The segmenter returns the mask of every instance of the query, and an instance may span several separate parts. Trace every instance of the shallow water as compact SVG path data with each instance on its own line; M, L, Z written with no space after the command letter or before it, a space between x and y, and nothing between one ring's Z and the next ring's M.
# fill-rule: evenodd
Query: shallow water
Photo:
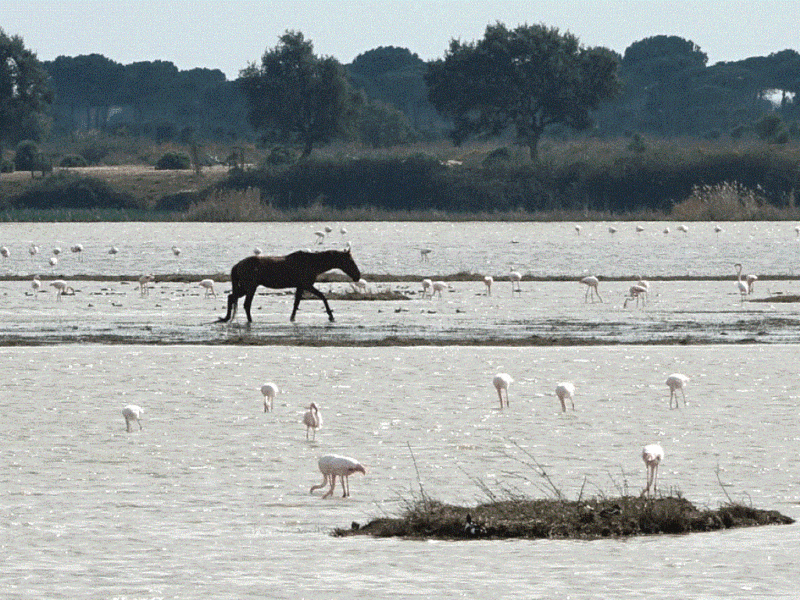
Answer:
M567 497L590 494L638 493L645 475L639 454L642 444L659 440L667 452L659 474L662 489L679 490L696 504L715 506L727 499L715 471L731 497L799 518L796 469L798 385L793 360L798 346L755 346L536 348L338 348L67 345L0 349L2 454L2 588L4 598L76 598L343 597L356 592L379 598L492 596L497 597L646 598L656 589L668 597L790 597L794 594L800 526L795 525L682 536L596 541L419 542L329 537L332 528L399 511L421 484L430 496L467 504L486 499L478 481L500 494L507 489L543 496L548 486L531 465L533 456ZM307 490L320 480L316 457L331 452L355 456L367 466L367 476L351 476L351 499L323 499ZM665 375L676 370L689 374L688 406L669 411ZM306 441L301 412L311 400L319 404L325 420L314 441ZM564 378L576 383L576 411L563 415L552 390ZM499 370L513 374L509 409L500 410L490 377ZM127 402L144 406L143 430L127 434L120 411ZM259 386L269 379L282 388L272 413L263 413Z
M145 298L131 282L93 280L91 276L223 272L257 245L273 254L313 245L313 233L325 224L0 224L0 244L11 248L0 275L86 275L58 302L52 288L34 295L28 281L0 280L0 453L0 594L4 598L341 598L346 597L651 598L795 597L799 525L700 534L593 541L420 542L330 537L331 529L398 512L422 487L433 498L468 504L486 500L485 490L547 496L547 484L531 464L534 457L566 496L637 493L645 481L640 446L658 440L666 450L659 477L662 490L678 490L695 504L715 507L730 497L800 518L796 461L800 321L797 304L742 302L732 279L734 261L761 275L752 298L798 293L794 264L800 245L789 223L726 223L718 236L710 224L691 224L687 235L652 222L638 235L633 224L585 223L579 237L571 224L346 223L349 238L364 273L433 276L464 271L505 275L512 266L531 276L576 278L571 281L522 281L522 293L512 298L509 282L496 282L490 297L481 282L453 282L440 298L422 299L418 283L385 282L371 286L405 293L408 301L331 301L337 321L330 325L319 301L303 301L295 326L288 322L292 293L263 292L254 301L253 326L214 324L223 313L226 285L217 285L218 298L205 298L196 283L157 283ZM307 490L322 479L315 462L325 452L355 456L367 466L367 476L351 476L352 497L323 500ZM630 281L601 281L604 302L588 303L577 277L590 273L608 277L678 277L652 283L647 306L622 306ZM664 379L675 370L689 375L688 405L670 411ZM306 441L301 413L311 400L319 404L325 421L315 441ZM511 407L501 411L490 379L498 370L512 374ZM576 411L563 415L552 391L562 379L576 383ZM129 402L144 406L143 430L127 434L120 409ZM270 380L281 388L273 413L264 414L259 387ZM57 269L44 266L56 243L64 249ZM339 223L323 247L340 247ZM321 284L323 291L346 291L346 284ZM25 248L34 240L42 251L31 258ZM422 262L419 247L431 247L430 262ZM106 253L112 242L122 250L114 259ZM85 247L79 256L67 250L78 241Z
M688 234L676 230L676 223L644 222L592 222L582 224L581 234L577 236L572 223L433 222L275 223L122 223L0 223L0 244L10 249L10 259L0 259L0 274L116 275L137 276L143 273L168 274L205 274L228 273L232 265L259 247L267 254L284 254L299 249L340 248L349 240L362 272L380 274L440 276L463 271L501 276L513 268L526 275L540 277L576 277L591 274L608 277L647 276L733 276L733 262L744 262L746 273L789 276L798 274L797 262L800 244L792 222L723 222L724 231L717 234L710 223L690 223ZM314 231L324 231L324 225L332 228L323 245L317 245ZM47 263L55 247L63 250L55 269ZM26 250L32 242L39 246L40 253L31 258ZM72 254L68 249L79 242L85 247L81 254ZM428 261L423 261L419 248L429 248ZM111 245L118 246L119 254L112 256L107 253ZM176 258L170 247L177 245L183 252ZM607 231L611 225L619 230L613 235ZM668 235L662 233L667 225L672 229ZM346 236L338 232L342 226L347 230ZM637 234L636 225L645 229Z

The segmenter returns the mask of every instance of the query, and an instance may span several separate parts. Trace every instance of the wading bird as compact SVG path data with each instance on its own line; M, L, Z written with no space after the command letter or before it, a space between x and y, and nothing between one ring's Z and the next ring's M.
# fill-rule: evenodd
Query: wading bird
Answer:
M70 286L63 280L55 280L49 284L56 289L56 300L60 301L62 295L74 295L74 289Z
M307 428L306 435L306 439L308 439L309 431L313 431L313 435L312 439L315 440L316 430L322 427L323 420L316 404L313 401L309 406L307 412L304 414L303 421Z
M560 401L562 408L562 412L566 412L566 400L569 399L572 406L573 411L575 410L574 401L575 388L573 383L569 382L561 382L555 387L555 392Z
M684 388L689 382L691 380L686 376L679 373L674 373L669 375L665 382L670 390L670 408L672 408L672 400L675 399L675 408L679 408L679 405L677 397L677 390L681 391L684 401L684 406L686 406L686 400Z
M321 484L312 486L309 493L313 493L316 489L320 489L326 485L330 484L330 488L322 497L323 499L331 496L334 490L336 481L336 476L340 478L343 491L343 498L350 496L349 487L349 476L357 472L366 474L365 468L355 459L348 457L336 455L325 455L320 458L318 462L318 467L323 476L323 481Z
M512 297L515 291L516 292L521 294L521 282L522 276L520 272L512 270L509 275L509 279L511 283L512 287Z
M505 392L505 405L509 406L508 390L509 386L514 380L506 373L497 373L493 379L493 384L498 394L501 410L503 407L503 389Z
M589 301L590 295L591 293L592 304L594 301L594 295L596 295L600 302L603 303L602 297L600 296L598 288L599 284L599 279L594 276L588 276L581 279L580 283L587 286L585 297L585 303Z
M208 297L209 295L213 295L216 299L216 295L214 289L214 283L213 279L204 279L199 282L199 286L204 288L205 292L204 297Z
M640 495L645 496L651 494L651 489L654 496L657 490L658 468L660 463L663 458L664 454L663 448L658 444L651 444L644 446L642 452L642 458L646 466L647 474L646 486Z
M154 281L154 274L147 274L139 277L139 282L140 292L141 296L149 295L149 283Z
M262 385L260 389L264 397L264 412L271 412L273 408L273 403L275 397L279 391L278 387L273 383L267 383Z
M737 288L740 294L741 302L744 302L745 297L749 291L749 287L747 283L742 280L742 270L743 268L741 263L736 263L734 266L737 272Z
M433 283L431 279L426 278L422 280L422 297L424 298L428 297L432 298L432 289Z
M122 413L126 422L126 430L131 433L132 429L132 425L135 421L139 426L140 430L143 428L140 422L141 416L144 412L142 408L136 405L128 405L123 408Z
M484 283L486 287L486 292L487 296L491 296L491 288L494 281L492 276L485 276L484 279Z

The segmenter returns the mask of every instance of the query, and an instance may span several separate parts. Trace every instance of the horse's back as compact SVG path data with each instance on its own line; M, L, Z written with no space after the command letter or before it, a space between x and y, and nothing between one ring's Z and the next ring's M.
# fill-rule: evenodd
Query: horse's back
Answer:
M238 280L239 284L248 287L261 285L269 288L278 289L298 286L298 276L296 268L287 260L288 256L249 256L237 263L232 269L232 280Z

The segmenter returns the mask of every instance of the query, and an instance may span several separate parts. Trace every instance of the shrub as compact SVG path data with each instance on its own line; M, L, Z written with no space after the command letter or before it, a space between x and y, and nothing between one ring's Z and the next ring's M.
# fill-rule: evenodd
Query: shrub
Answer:
M17 145L14 160L15 169L19 171L32 171L40 169L41 155L39 147L36 143L30 140L24 140Z
M107 145L98 142L92 139L89 143L80 150L80 155L85 159L88 164L93 165L99 164L109 153L109 149Z
M14 172L14 165L13 161L9 160L2 160L0 163L0 173L10 173Z
M156 170L185 170L191 168L191 162L190 158L186 153L171 151L163 155L157 162L155 166Z
M60 161L59 166L63 168L73 168L86 167L88 166L87 162L83 156L77 155L67 155Z
M44 179L36 185L29 188L19 195L11 200L11 204L16 208L46 209L61 208L84 208L88 209L101 208L137 208L134 200L128 195L116 191L106 182L98 179L87 177L78 177L60 173L54 176Z

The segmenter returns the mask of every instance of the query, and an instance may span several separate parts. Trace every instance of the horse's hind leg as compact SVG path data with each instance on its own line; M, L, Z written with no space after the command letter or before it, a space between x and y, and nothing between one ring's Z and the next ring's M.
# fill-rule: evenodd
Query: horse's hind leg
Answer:
M255 293L255 289L247 292L243 305L247 316L248 322L252 322L251 311L251 307L254 297Z

